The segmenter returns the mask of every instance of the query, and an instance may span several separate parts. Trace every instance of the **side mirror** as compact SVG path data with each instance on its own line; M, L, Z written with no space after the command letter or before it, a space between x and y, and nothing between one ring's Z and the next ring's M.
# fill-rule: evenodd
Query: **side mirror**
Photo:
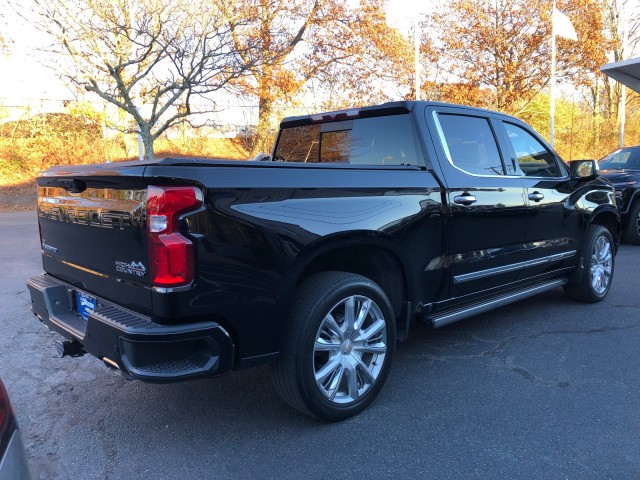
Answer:
M599 166L597 160L576 160L570 162L570 172L571 178L576 179L583 179L594 178L599 176Z

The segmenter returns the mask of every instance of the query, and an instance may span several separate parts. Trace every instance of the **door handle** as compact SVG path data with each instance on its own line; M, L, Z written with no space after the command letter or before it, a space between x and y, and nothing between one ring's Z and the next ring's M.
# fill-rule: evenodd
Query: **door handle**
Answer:
M476 202L477 200L475 196L467 194L462 194L464 195L456 196L454 198L454 203L468 206Z
M541 193L536 191L537 192L530 193L528 196L529 199L534 201L537 202L541 201L544 197L544 194Z

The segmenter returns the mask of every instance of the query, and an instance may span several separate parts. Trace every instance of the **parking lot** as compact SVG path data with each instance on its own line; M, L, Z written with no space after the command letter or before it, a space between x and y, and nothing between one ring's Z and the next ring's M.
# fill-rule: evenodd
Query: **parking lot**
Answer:
M3 279L0 289L0 375L8 388L23 434L35 478L161 479L182 478L224 479L407 478L443 478L640 479L640 247L621 246L612 289L605 301L591 306L567 300L560 289L436 330L415 323L408 341L399 346L391 374L377 401L360 416L338 424L321 423L302 416L281 403L272 388L268 367L238 372L220 378L168 385L152 385L124 380L92 356L58 359L52 344L57 338L31 314L25 280L41 270L35 212L0 213L0 269Z

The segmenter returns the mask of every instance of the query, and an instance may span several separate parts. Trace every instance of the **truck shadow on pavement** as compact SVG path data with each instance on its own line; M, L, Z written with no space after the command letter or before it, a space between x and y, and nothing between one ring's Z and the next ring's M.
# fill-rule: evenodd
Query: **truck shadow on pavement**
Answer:
M551 412L564 418L565 395L577 395L572 387L576 375L566 358L576 357L589 339L603 338L601 332L639 328L638 316L622 314L628 306L613 288L611 297L598 305L585 305L565 299L561 288L437 330L415 322L408 340L397 348L391 375L377 400L363 413L342 423L328 424L306 417L279 400L271 383L269 366L235 372L217 378L163 385L129 381L106 369L93 357L51 359L44 377L36 388L26 421L21 422L36 478L58 478L75 471L84 477L115 478L177 478L181 471L171 469L176 462L160 460L180 458L190 461L199 458L200 469L209 464L237 470L218 472L218 478L261 478L258 471L236 464L239 452L279 478L294 478L301 453L321 449L348 465L350 453L335 439L349 438L353 431L400 440L405 434L413 438L413 456L439 438L450 439L452 425L471 438L482 439L486 429L502 431L505 425L514 422L511 411L518 412L518 422L531 422L530 429L534 432L547 428L536 422ZM322 462L323 457L307 456L304 462ZM525 438L508 438L517 447ZM80 465L88 456L96 460L89 465ZM549 405L558 394L563 401ZM158 461L149 464L150 455ZM512 408L502 408L506 401ZM132 465L141 469L127 470Z
M232 428L237 432L238 422L249 426L248 435L254 435L263 429L285 424L311 428L326 425L298 413L279 399L272 385L269 366L233 372L222 377L169 384L152 384L126 380L118 375L102 369L98 361L88 356L71 360L95 364L96 389L92 389L91 395L104 395L111 411L118 418L123 427L134 425L145 428L168 428L180 425L197 427L201 430L217 430L222 426ZM548 312L567 310L583 311L594 317L594 306L570 302L559 289L539 296L435 330L419 322L413 324L409 339L397 347L391 375L379 398L370 409L354 419L342 423L360 422L363 417L374 416L377 409L386 409L385 404L395 397L394 389L402 389L406 405L414 403L411 397L417 385L430 385L434 365L441 369L445 363L462 365L466 362L475 361L509 370L515 370L526 378L531 378L509 362L507 350L512 345L559 332L571 334L570 327L578 334L590 331L588 326L563 325L562 316L554 316ZM596 330L601 322L591 322Z

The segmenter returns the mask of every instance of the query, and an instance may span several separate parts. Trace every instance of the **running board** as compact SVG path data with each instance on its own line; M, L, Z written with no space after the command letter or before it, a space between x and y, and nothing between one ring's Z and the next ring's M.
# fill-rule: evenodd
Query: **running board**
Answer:
M524 289L517 290L513 292L495 297L483 302L460 308L425 317L426 321L431 323L434 329L493 309L498 307L512 303L517 301L567 284L567 279L556 279Z

